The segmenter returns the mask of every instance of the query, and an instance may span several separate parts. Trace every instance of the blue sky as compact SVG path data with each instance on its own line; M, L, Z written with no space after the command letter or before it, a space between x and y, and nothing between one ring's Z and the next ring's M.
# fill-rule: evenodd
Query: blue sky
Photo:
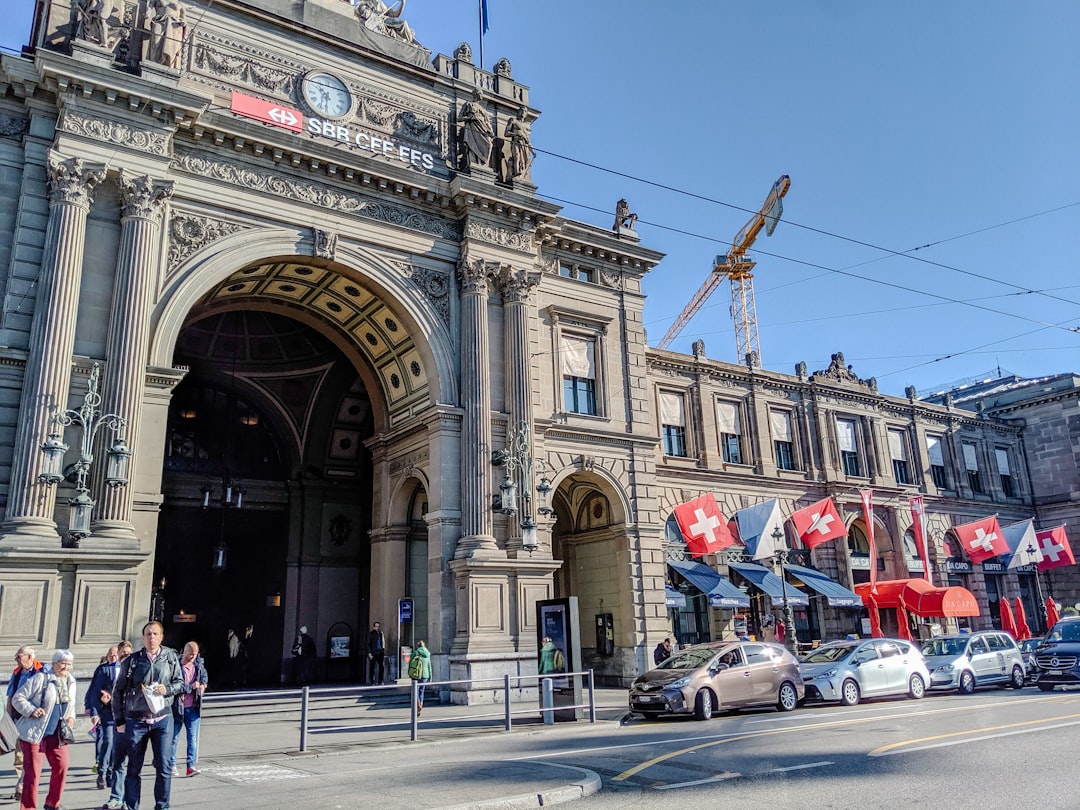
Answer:
M676 4L623 0L521 2L489 0L490 28L484 44L486 68L505 55L542 115L533 128L538 192L562 203L567 216L609 228L616 199L626 197L637 214L641 242L668 255L645 279L645 319L651 345L657 343L736 233L782 173L792 177L783 220L771 238L759 237L753 252L762 360L766 368L789 373L800 360L819 370L840 350L860 377L876 376L881 390L899 396L908 384L922 391L1000 368L1026 376L1080 370L1080 297L1080 159L1075 148L1080 127L1080 4L1070 0L953 0L949 2L837 0L761 3L697 0ZM421 44L448 54L464 39L478 52L477 0L411 0L405 13ZM726 282L671 346L685 352L700 337L712 359L736 361ZM28 39L32 0L10 0L0 45L10 52Z

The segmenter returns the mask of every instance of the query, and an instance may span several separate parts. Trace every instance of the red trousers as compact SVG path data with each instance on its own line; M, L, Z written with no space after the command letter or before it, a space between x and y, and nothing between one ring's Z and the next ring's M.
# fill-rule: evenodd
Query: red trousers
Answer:
M50 768L49 789L46 800L46 805L53 808L60 807L62 793L64 788L69 761L68 747L58 745L58 736L54 733L45 736L41 742L36 744L20 740L24 761L23 787L20 806L26 810L34 810L37 806L38 785L44 761L47 760Z

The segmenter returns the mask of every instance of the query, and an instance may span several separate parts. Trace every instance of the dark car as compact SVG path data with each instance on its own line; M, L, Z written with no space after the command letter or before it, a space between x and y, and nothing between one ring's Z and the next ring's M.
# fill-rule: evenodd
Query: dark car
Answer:
M1052 691L1059 686L1080 686L1080 616L1071 616L1059 620L1046 636L1042 644L1035 650L1034 657L1037 668L1037 685L1040 690Z
M639 677L633 682L629 694L629 709L647 717L654 717L664 713L692 713L697 720L708 720L718 708L736 708L774 705L781 711L791 711L803 700L805 692L798 662L789 651L777 644L750 642L718 642L694 646L679 651L656 668Z
M1037 673L1037 668L1034 658L1034 653L1038 646L1044 642L1044 637L1040 636L1026 639L1018 643L1025 668L1026 677L1029 682L1033 681Z

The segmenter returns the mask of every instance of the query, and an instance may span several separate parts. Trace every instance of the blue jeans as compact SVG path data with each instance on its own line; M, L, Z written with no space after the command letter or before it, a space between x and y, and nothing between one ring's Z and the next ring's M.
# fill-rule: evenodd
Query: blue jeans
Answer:
M112 781L109 802L123 803L125 789L125 779L127 771L127 758L129 747L129 737L125 729L125 733L115 733L111 764Z
M425 694L425 686L431 679L427 677L417 679L418 685L417 697L419 705L423 705Z
M115 723L110 720L101 719L97 725L97 735L95 739L95 759L99 773L111 787L113 772L113 753L115 738Z
M128 768L125 783L125 803L128 810L139 810L141 794L141 774L148 742L153 750L153 763L156 771L154 787L155 807L164 810L169 807L169 801L171 785L171 768L169 764L173 756L172 746L173 740L173 717L170 709L162 720L152 724L139 720L129 720L125 729L129 742Z
M185 708L182 719L178 722L174 715L173 750L169 765L170 774L175 766L181 729L186 730L187 748L187 755L186 766L188 770L196 767L198 752L198 739L200 723L200 710L194 706Z

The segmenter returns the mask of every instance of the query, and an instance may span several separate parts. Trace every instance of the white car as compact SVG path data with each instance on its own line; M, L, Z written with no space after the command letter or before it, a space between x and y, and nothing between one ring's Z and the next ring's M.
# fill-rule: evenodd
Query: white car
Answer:
M955 689L961 693L970 694L977 686L994 685L1008 685L1018 689L1025 685L1025 670L1022 655L1015 641L1009 634L999 631L984 631L968 634L942 636L926 640L922 646L922 652L931 671L931 689Z
M830 642L812 650L801 659L800 666L808 700L838 701L845 705L854 705L866 698L905 694L914 699L922 699L930 681L930 674L918 648L909 642L898 639L867 639Z

